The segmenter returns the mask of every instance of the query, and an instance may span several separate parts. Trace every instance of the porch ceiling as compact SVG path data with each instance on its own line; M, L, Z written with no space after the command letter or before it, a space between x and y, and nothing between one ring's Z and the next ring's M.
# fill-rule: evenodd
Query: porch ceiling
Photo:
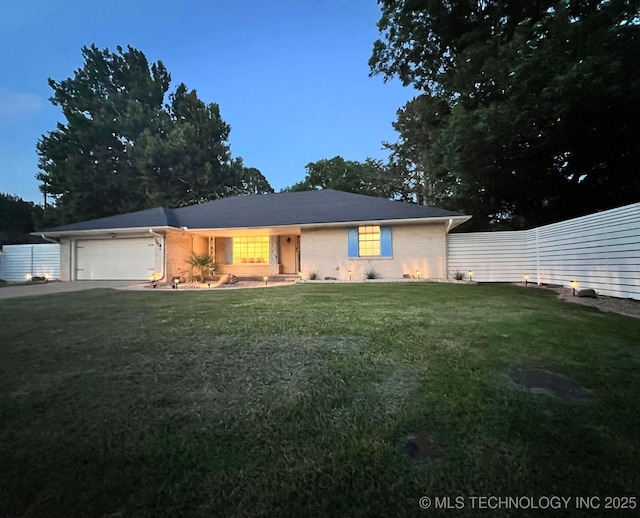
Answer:
M245 228L239 229L235 228L223 229L183 229L188 233L194 235L198 235L218 237L255 236L258 235L284 235L288 236L295 235L300 235L301 231L300 227L296 226L289 226L285 227L265 227Z

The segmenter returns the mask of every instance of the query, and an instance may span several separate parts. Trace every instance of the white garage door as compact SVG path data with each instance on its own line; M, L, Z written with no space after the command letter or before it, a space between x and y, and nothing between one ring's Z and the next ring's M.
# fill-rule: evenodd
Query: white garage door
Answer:
M119 238L104 240L78 240L76 262L78 280L148 280L154 272L154 261L155 247L154 238Z

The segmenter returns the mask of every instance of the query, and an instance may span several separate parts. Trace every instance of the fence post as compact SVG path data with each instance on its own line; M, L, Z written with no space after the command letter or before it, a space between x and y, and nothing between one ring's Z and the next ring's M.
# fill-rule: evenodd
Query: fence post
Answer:
M539 285L541 284L540 279L540 275L539 254L539 227L536 227L535 231L536 239L536 272L537 284Z

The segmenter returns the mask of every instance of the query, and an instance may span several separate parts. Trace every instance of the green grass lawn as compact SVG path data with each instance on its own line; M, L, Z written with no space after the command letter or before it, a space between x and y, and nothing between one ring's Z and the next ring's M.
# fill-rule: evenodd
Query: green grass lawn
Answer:
M0 301L0 517L103 517L528 516L637 516L638 511L604 510L606 496L640 496L640 321L558 301L551 291L511 286L406 283L402 284L306 285L248 290L133 292L103 290ZM600 509L532 510L471 508L470 497L489 496L599 496ZM509 376L510 368L540 368L569 378L591 392L588 397L565 399L516 385ZM437 459L418 460L406 454L407 438L415 432L427 437L441 450ZM417 501L422 496L464 498L464 508L421 510Z

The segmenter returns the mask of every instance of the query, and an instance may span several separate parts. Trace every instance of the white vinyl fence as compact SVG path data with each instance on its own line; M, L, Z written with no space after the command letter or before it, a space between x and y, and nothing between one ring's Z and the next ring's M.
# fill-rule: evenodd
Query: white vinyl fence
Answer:
M34 277L47 277L51 279L58 279L60 276L60 246L57 244L27 244L23 245L4 245L0 254L0 279L7 281L25 281L29 276Z
M618 297L640 299L640 202L630 205L525 231L452 234L448 235L448 265L450 278L457 271L462 271L468 279L468 271L473 271L473 280L481 282L522 282L525 273L530 274L530 282L542 284L555 284L568 287L573 280L579 281L579 288L593 288L600 294Z

